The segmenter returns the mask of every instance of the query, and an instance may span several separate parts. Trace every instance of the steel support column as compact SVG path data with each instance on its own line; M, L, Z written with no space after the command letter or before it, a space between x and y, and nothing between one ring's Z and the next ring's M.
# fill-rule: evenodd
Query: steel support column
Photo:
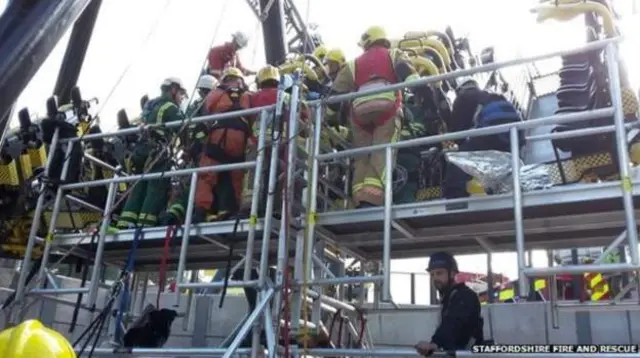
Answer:
M260 0L260 5L261 13L267 12L266 18L262 24L264 44L265 44L265 54L267 63L276 66L284 62L287 51L285 43L284 12L282 0Z
M53 93L59 97L59 103L69 103L71 99L71 89L76 86L79 76L92 35L102 2L102 0L91 0L91 2L86 8L73 27L63 60L60 69Z
M7 37L3 37L0 46L0 94L0 116L3 120L0 124L2 132L9 121L9 117L5 115L10 112L14 103L67 30L76 20L88 5L91 0L51 0L49 1L24 1L21 9L15 11L14 16L23 16L23 21L16 22L4 17L2 22L11 21L13 29Z

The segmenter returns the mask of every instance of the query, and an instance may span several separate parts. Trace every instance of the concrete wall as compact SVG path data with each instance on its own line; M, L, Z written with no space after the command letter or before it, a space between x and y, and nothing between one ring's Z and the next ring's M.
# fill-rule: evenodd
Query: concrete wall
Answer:
M575 310L560 309L558 319L559 327L556 329L552 327L549 305L544 303L521 303L519 304L500 304L484 306L483 311L485 337L493 337L497 343L530 343L551 344L555 343L576 344L624 344L629 343L640 344L640 311L613 310L576 312ZM400 309L386 308L376 311L370 310L368 316L368 327L371 339L377 346L411 346L422 340L429 340L439 319L439 308L426 306L409 308L401 306Z
M559 328L552 327L549 305L544 303L522 303L518 304L502 304L483 306L485 337L493 337L498 343L557 343L578 344L631 343L640 344L640 311L613 310L582 312L559 310ZM180 317L173 324L171 338L165 347L216 347L228 336L247 313L247 304L243 296L227 296L223 309L218 309L219 297L215 295L194 297L190 310L191 321L186 325ZM401 305L399 309L384 307L378 310L368 309L368 337L375 347L411 346L421 340L429 339L438 323L439 307ZM27 311L25 318L36 318L64 334L72 341L78 337L90 322L94 314L81 309L76 330L72 333L68 332L76 296L59 297L64 303L41 299ZM160 307L172 309L175 302L175 294L162 294ZM65 279L60 282L61 287L79 287L79 280ZM151 287L146 296L144 304L155 304L156 294ZM100 289L98 303L101 307L107 298L107 289ZM179 312L185 312L187 305L187 296L182 296ZM108 342L111 329L106 331L101 342ZM5 324L4 316L0 313L0 329ZM0 293L0 299L5 300L7 291ZM134 307L140 307L139 301Z

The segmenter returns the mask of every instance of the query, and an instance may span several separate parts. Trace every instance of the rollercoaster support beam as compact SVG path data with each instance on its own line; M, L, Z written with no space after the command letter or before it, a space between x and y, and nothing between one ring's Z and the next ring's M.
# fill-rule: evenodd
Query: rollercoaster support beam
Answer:
M64 34L84 10L91 0L72 0L32 1L24 0L22 1L14 1L0 23L0 93L3 93L0 97L0 128L4 134L10 121L9 115L16 100L39 69Z
M266 62L271 65L277 66L281 64L285 61L287 50L285 42L285 31L284 24L285 24L283 3L282 0L260 0L260 5L261 13L266 13L266 17L262 24L264 44L265 44L265 50Z
M92 0L86 8L73 27L63 60L60 69L53 93L59 97L59 103L69 103L71 99L71 89L76 86L85 58L102 2L102 0Z

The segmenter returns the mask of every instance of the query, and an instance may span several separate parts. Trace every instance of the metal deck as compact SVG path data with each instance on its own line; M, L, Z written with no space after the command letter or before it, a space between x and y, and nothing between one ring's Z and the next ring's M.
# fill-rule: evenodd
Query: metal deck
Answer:
M432 252L444 249L460 254L478 253L482 249L475 238L484 238L494 251L515 251L515 230L513 220L513 199L511 193L491 196L470 198L465 209L463 199L428 201L393 206L394 229L392 240L392 255L393 259L423 257ZM605 246L626 227L621 199L621 181L574 185L523 194L525 241L527 249L553 249L598 246ZM318 213L316 227L325 239L368 259L382 259L383 207L376 208ZM233 230L234 220L215 223L192 225L188 256L188 267L209 267L226 261L228 253L226 245ZM136 266L156 266L162 254L166 227L146 228L145 237L138 249ZM117 234L106 236L105 259L112 263L122 262L127 257L133 236L133 230L124 230ZM59 235L56 239L59 246L67 248L77 244L83 250L90 251L89 234ZM245 252L247 233L249 229L248 220L242 220L237 228L235 254ZM174 242L170 262L175 265L179 257L179 246L182 236L178 235ZM270 253L275 256L277 247L277 234L273 232ZM263 220L258 220L256 241L261 241ZM640 194L640 181L633 183L633 196ZM640 198L635 198L636 204L640 204ZM261 245L256 243L257 254Z

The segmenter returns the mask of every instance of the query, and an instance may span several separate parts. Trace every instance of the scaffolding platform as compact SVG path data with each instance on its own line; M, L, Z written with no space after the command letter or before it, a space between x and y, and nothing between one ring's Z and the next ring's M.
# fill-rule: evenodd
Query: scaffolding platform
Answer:
M457 254L515 250L517 254L519 296L528 297L529 277L570 273L637 271L640 267L636 218L640 181L634 184L627 137L629 126L625 123L615 42L618 37L591 43L579 49L469 68L412 81L412 87L565 55L604 48L611 103L609 107L490 126L326 153L321 152L324 106L363 96L403 90L407 84L403 83L307 102L310 109L313 135L307 138L308 162L299 166L297 146L287 145L285 173L278 169L280 135L286 122L288 142L294 140L300 114L291 109L284 119L284 88L280 88L277 102L274 106L194 118L190 123L211 122L233 117L260 115L257 156L254 161L149 173L58 185L52 213L59 213L64 191L88 187L107 186L108 194L102 216L110 219L120 184L174 177L191 177L184 226L169 244L169 267L176 268L175 281L176 307L180 307L180 291L221 286L219 282L196 282L196 272L186 281L186 270L209 269L227 264L231 245L234 251L235 270L244 267L243 279L233 282L233 287L254 287L260 291L260 298L224 352L213 349L198 352L208 355L222 353L224 358L229 358L235 353L254 326L263 325L269 352L273 355L278 351L276 323L280 322L279 313L289 309L291 316L285 319L297 323L301 317L307 320L307 298L316 292L309 318L319 324L324 303L331 302L334 308L356 313L341 287L345 284L376 283L376 300L391 301L391 259L423 257L435 251L445 250ZM87 307L95 307L103 262L123 267L117 287L129 287L135 272L152 271L158 268L166 251L168 227L147 227L138 243L134 229L106 234L109 220L102 220L100 234L92 244L93 232L55 235L57 219L53 220L45 232L39 220L33 221L15 291L15 304L25 306L25 295L78 294L88 292ZM403 148L420 147L477 136L508 134L510 142L512 193L452 200L439 200L393 205L393 152ZM620 181L568 185L544 190L522 193L520 132L540 126L557 125L613 117L613 125L583 128L538 137L533 140L614 133ZM347 158L385 150L384 192L384 207L318 213L323 169L338 162L352 163ZM198 173L250 169L260 174L265 168L269 169L268 181L254 175L250 219L191 225ZM603 263L542 268L527 267L525 257L526 249L549 249L608 245L602 256L628 240L630 263ZM47 266L51 250L94 259L88 288L70 290L56 288L39 289L41 282L54 281ZM36 283L27 287L33 248L44 241L44 249ZM298 71L293 76L289 106L297 110L303 76ZM388 355L382 352L315 350L315 356ZM164 349L151 351L139 350L135 354L197 354L198 349ZM44 207L46 186L43 181L33 217L40 217ZM74 141L87 141L98 137L133 134L140 129L128 129L118 133L89 135ZM264 153L268 125L274 135L268 165ZM317 293L315 288L336 285L336 299ZM347 259L360 264L360 277L348 276ZM260 214L262 184L268 191L264 218L256 219ZM260 339L256 328L252 348L257 353ZM50 146L56 151L59 136L56 129ZM339 273L335 274L327 267L336 260ZM298 189L300 171L307 186ZM299 189L303 210L296 209ZM274 219L274 212L280 212L284 221ZM50 159L45 168L45 178L52 166ZM19 314L12 314L9 321L18 322ZM351 179L347 171L344 175L347 188ZM268 267L275 264L276 269L272 276ZM259 272L256 279L249 272L255 269ZM281 189L283 195L277 200L275 193ZM122 317L113 325L120 328ZM558 298L552 294L551 304Z
M484 238L494 251L515 251L513 216L513 199L510 193L459 200L437 200L392 206L394 229L392 236L392 259L423 257L438 250L447 250L459 254L477 254L480 248L477 238ZM556 249L597 246L605 246L625 228L623 205L620 199L621 181L574 185L523 194L524 223L527 249ZM324 238L368 260L382 259L384 207L321 213L317 215L317 229ZM191 225L187 267L194 269L222 265L228 258L228 244L234 228L235 220ZM157 266L162 255L167 227L145 228L145 235L138 248L136 266L150 268ZM108 234L105 239L105 260L112 263L123 263L129 253L135 230L124 230L116 234ZM77 245L78 249L90 252L90 233L60 235L56 237L57 246L66 250ZM242 258L237 254L245 252L249 222L245 219L240 221L234 240L234 261ZM172 243L169 265L175 266L179 259L179 249L183 231L180 230ZM260 250L264 219L259 219L256 228L256 255ZM633 186L634 202L640 205L640 182L634 182ZM277 247L275 230L271 236L273 243L270 247L269 257L274 260Z
M188 269L208 268L225 265L229 252L228 247L234 230L235 220L191 225L190 231L187 264ZM136 255L136 268L144 270L145 268L154 269L158 266L163 253L167 228L166 226L144 228L144 238L139 244ZM135 230L122 230L115 234L106 234L105 239L105 248L104 255L105 261L115 264L123 264L129 254L134 237ZM56 236L56 246L61 249L69 249L75 246L80 250L91 252L91 233L79 233L75 234L64 234ZM246 242L250 228L248 219L244 219L239 222L234 239L234 261L242 258L238 255L246 252ZM176 236L171 243L171 247L168 261L169 267L177 267L180 251L180 246L183 239L184 228L179 228ZM259 219L256 228L255 246L258 253L262 243L264 219ZM277 247L277 233L273 231L271 237L273 243L270 248L270 255L274 261Z
M463 200L440 200L398 205L392 207L393 228L392 237L392 259L423 257L435 251L447 250L459 254L475 254L482 250L476 238L483 238L491 245L492 251L515 251L515 235L513 205L513 198L511 194L469 198L465 209ZM605 246L625 228L624 210L621 196L621 181L574 185L523 194L524 225L527 249L552 249L599 246ZM337 244L370 259L381 259L383 255L384 207L318 214L317 224ZM633 196L640 194L640 182L633 183ZM640 204L640 198L634 197L635 205Z

